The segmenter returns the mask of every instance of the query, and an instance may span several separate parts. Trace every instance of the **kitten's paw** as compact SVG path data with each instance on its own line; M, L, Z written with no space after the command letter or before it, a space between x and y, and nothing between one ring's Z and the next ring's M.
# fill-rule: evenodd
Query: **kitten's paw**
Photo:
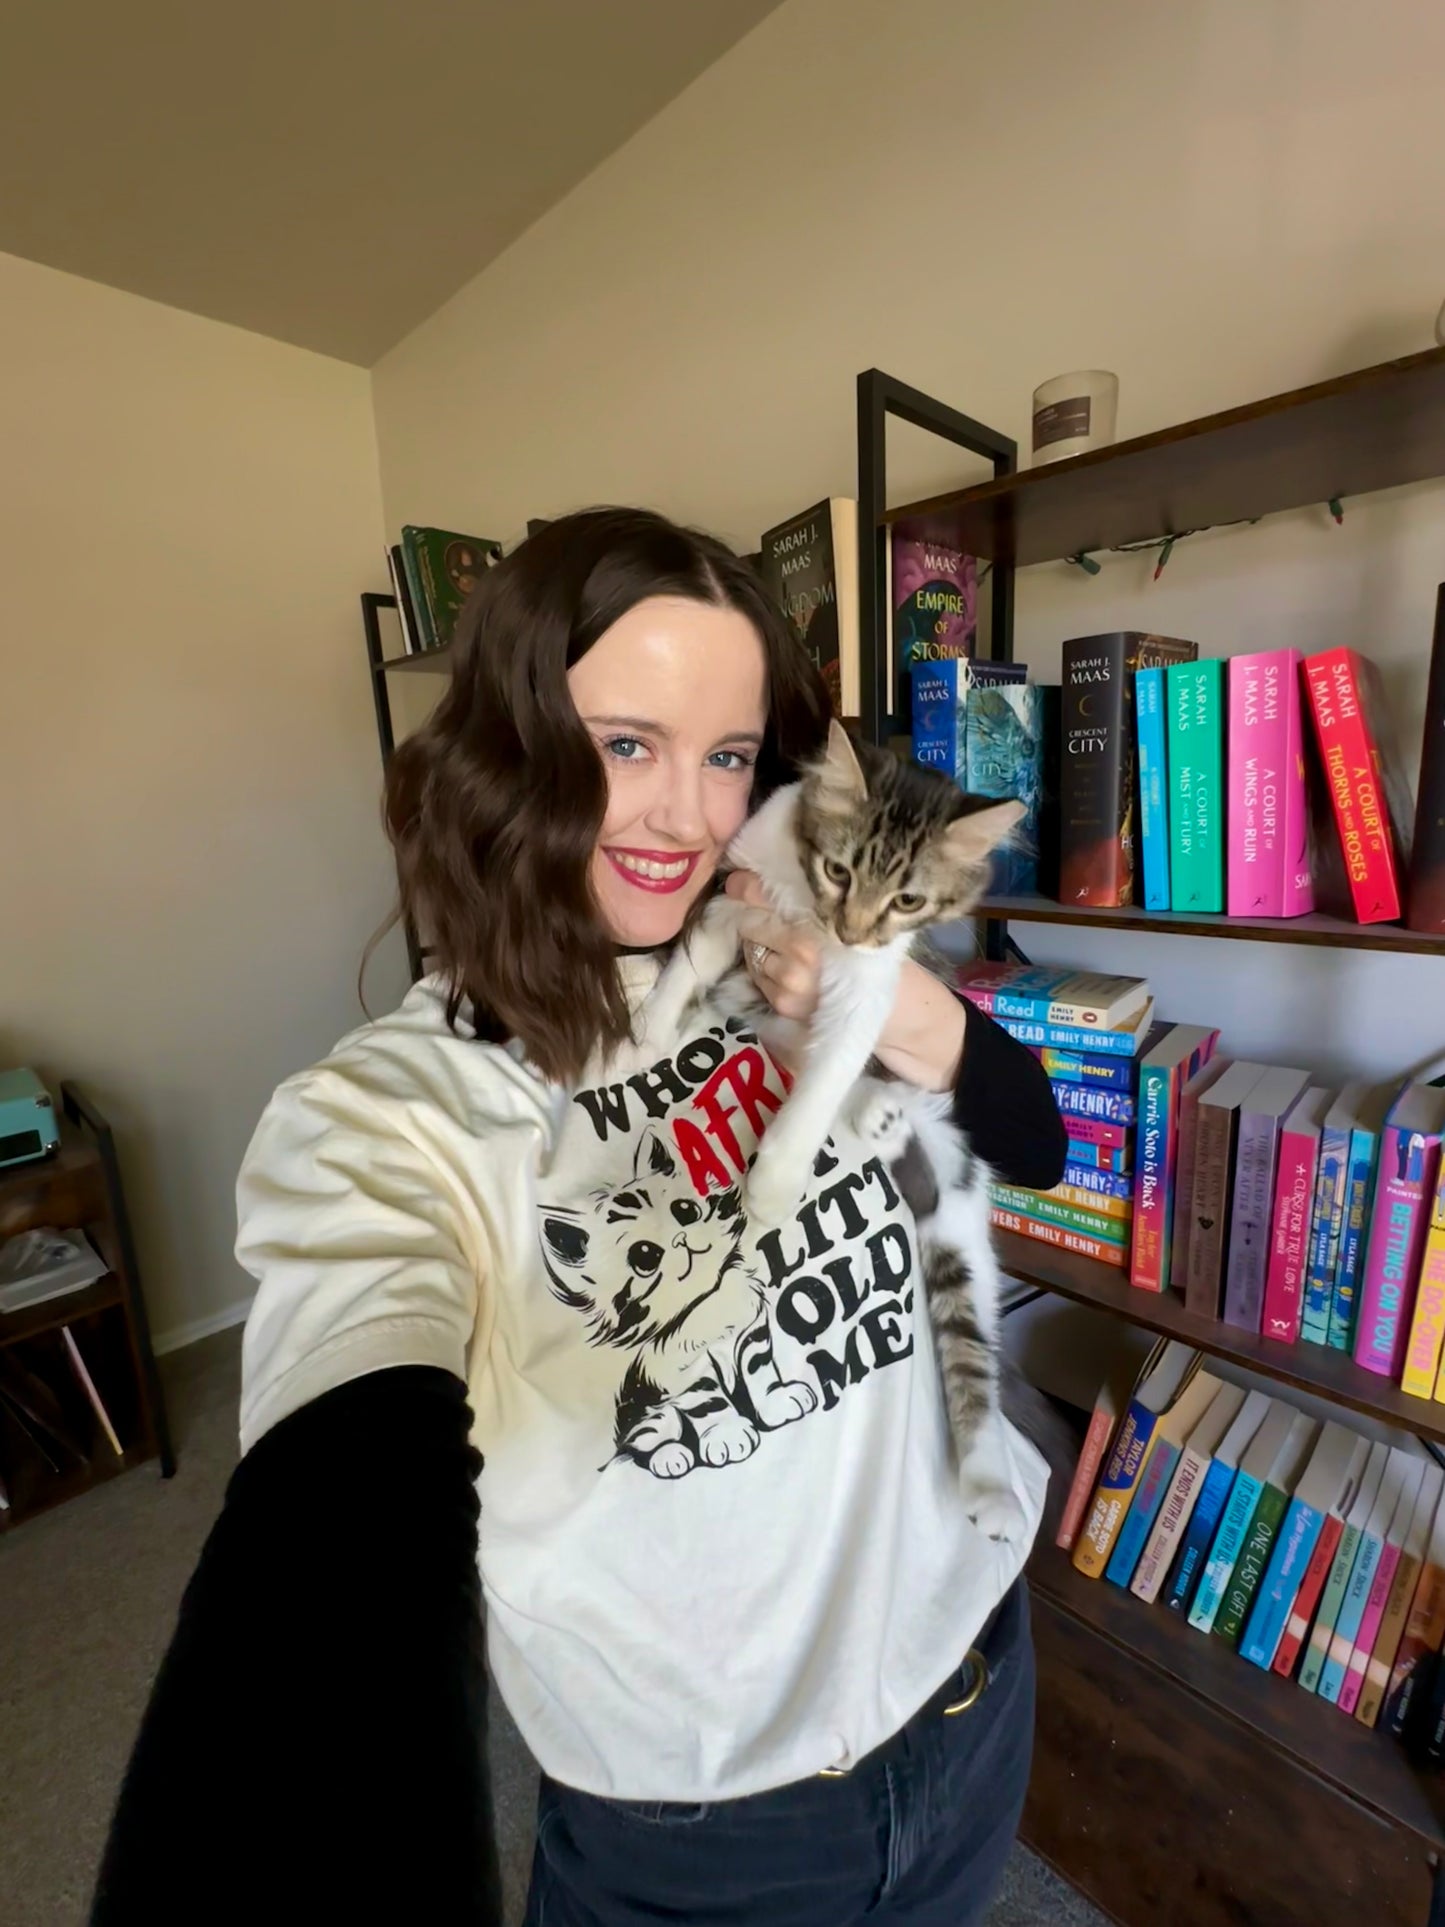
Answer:
M965 1500L968 1517L978 1530L991 1540L1013 1545L1023 1544L1026 1536L1027 1516L1021 1504L1009 1488L1001 1486L978 1486L966 1493Z
M759 1420L765 1429L775 1429L811 1413L817 1406L817 1396L810 1386L800 1382L781 1382L753 1393L754 1402L757 1407Z
M647 1468L653 1476L664 1479L672 1479L684 1476L694 1468L696 1460L692 1451L686 1444L674 1441L659 1446L651 1455L647 1462Z
M757 1447L759 1435L753 1424L735 1411L721 1416L700 1434L699 1445L703 1462L714 1467L740 1461L751 1456Z
M907 1148L913 1133L900 1098L891 1086L881 1085L866 1089L854 1104L851 1120L855 1133L886 1162L899 1158Z

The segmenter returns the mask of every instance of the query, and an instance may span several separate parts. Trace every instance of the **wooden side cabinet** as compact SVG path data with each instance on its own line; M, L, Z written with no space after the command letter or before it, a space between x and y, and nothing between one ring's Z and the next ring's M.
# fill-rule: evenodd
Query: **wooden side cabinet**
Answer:
M60 1453L57 1470L7 1413L0 1413L0 1473L12 1503L0 1513L1 1533L142 1462L158 1458L163 1477L174 1474L175 1462L112 1132L104 1118L73 1083L62 1083L61 1145L51 1157L0 1172L0 1240L42 1226L85 1231L108 1270L82 1290L0 1317L0 1354L16 1347L16 1357L64 1394L64 1411L84 1450L84 1463ZM61 1334L69 1328L116 1430L123 1451L117 1455L71 1374Z

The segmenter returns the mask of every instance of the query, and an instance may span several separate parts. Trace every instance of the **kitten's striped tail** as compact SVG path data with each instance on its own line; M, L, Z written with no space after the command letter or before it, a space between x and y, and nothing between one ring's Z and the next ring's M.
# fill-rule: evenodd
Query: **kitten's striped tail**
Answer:
M998 1391L997 1352L976 1317L974 1283L966 1258L953 1246L925 1241L921 1258L924 1289L940 1365L946 1406L960 1464L966 1460L983 1425L997 1411Z

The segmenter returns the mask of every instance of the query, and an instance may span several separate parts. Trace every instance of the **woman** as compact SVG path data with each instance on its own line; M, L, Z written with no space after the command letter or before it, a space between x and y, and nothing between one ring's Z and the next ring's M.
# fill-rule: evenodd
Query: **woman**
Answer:
M985 1540L967 1521L956 1485L906 1209L881 1168L840 1133L794 1223L750 1241L736 1182L784 1091L777 1068L739 1024L703 1009L678 1037L643 1039L637 1017L665 950L712 891L725 847L750 810L825 740L822 684L749 570L720 544L643 513L604 509L553 523L488 576L464 616L453 680L432 722L392 759L386 805L406 902L433 942L439 973L274 1096L240 1177L240 1258L260 1281L245 1338L241 1464L183 1606L120 1799L94 1916L99 1922L271 1914L489 1923L499 1919L485 1771L481 1594L493 1674L544 1771L528 1920L534 1924L962 1922L982 1916L1013 1835L1028 1773L1033 1687L1020 1549ZM877 1053L898 1076L946 1091L979 1152L1015 1183L1050 1186L1061 1172L1063 1133L1039 1064L999 1029L911 965ZM806 1018L817 995L817 950L757 907L747 949L759 988L780 1012ZM1011 1434L1010 1482L1035 1521L1044 1480L1035 1454Z

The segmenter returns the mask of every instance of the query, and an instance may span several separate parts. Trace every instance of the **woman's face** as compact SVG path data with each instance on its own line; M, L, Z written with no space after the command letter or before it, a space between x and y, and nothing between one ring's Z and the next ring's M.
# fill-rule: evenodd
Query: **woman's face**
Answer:
M622 945L652 947L677 935L691 906L706 889L725 848L746 815L766 718L766 663L761 639L741 613L677 597L658 596L639 603L605 632L567 675L572 701L598 749L608 779L609 801L590 872L595 896L615 940Z

